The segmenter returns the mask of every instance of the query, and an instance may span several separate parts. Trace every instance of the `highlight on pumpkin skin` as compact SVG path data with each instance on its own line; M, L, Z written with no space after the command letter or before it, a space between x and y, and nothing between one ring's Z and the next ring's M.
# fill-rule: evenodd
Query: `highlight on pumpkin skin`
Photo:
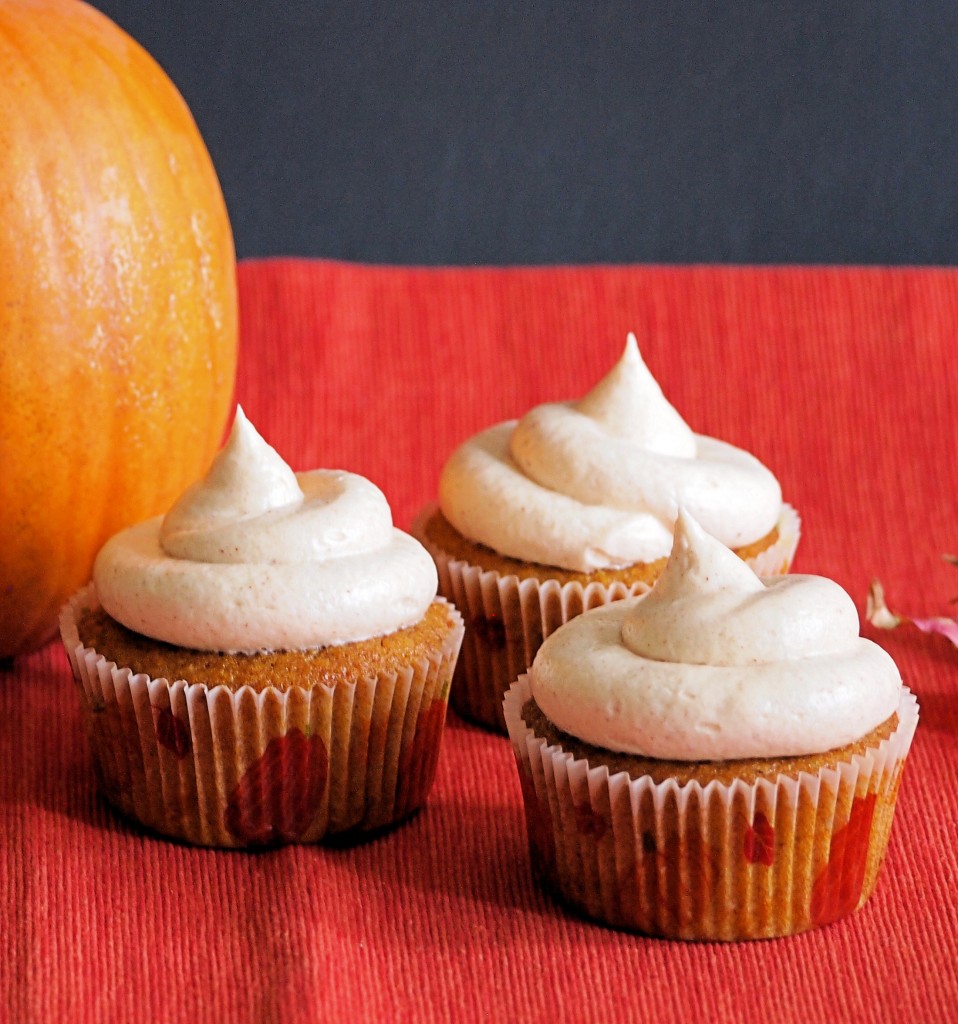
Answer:
M0 306L0 340L17 347L16 359L0 359L0 459L4 499L0 507L0 658L32 651L55 633L59 607L89 579L95 554L108 537L129 524L159 513L207 467L219 444L231 407L237 352L236 268L231 228L217 176L189 109L169 78L142 47L94 7L71 0L2 0L0 8L0 194L4 195L0 261L4 268Z

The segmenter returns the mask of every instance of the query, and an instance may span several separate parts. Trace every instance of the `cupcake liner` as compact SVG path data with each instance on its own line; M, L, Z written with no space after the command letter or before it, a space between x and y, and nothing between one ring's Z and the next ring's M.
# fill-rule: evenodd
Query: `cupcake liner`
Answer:
M879 745L816 773L747 782L678 785L673 779L657 784L648 776L632 780L625 771L611 775L605 766L594 767L536 736L521 718L521 709L531 694L527 675L514 684L503 702L523 794L532 865L542 882L577 912L612 926L677 939L739 940L795 934L836 920L860 908L872 892L887 845L903 766L918 720L917 700L903 687L897 730Z
M426 538L423 526L436 509L434 505L422 511L411 531L428 549L436 562L439 578L439 592L461 611L466 621L466 633L452 689L451 703L460 716L506 735L502 700L512 682L530 666L544 639L566 622L585 611L618 600L647 593L651 585L639 581L629 586L619 582L613 584L566 582L507 576L450 557ZM760 575L778 575L788 573L800 536L800 518L793 508L785 504L778 524L779 536L775 543L747 562Z
M134 674L80 643L76 622L82 611L98 607L92 584L73 598L61 612L60 630L78 688L97 775L103 792L117 809L155 831L200 845L232 847L314 842L335 834L368 832L401 821L424 803L435 775L449 689L463 633L462 617L450 606L452 625L441 648L398 673L382 673L346 685L233 690Z
M790 570L801 535L801 519L796 510L789 504L783 503L782 510L777 525L779 535L776 542L755 556L744 560L759 577L786 575Z

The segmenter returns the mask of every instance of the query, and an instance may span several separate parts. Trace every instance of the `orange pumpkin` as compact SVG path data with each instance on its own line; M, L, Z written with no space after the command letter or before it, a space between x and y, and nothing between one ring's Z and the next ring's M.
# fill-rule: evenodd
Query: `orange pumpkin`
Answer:
M235 378L237 323L235 259L227 212L212 164L186 105L166 75L144 50L106 17L78 0L0 0L0 658L31 650L52 634L63 599L89 579L93 557L106 538L123 526L163 511L186 486L204 472L222 436Z

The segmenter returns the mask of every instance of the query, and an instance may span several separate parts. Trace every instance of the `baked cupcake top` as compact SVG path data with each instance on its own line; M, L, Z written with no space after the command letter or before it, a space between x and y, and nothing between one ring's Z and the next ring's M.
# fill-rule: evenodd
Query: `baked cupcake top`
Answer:
M579 401L538 405L519 420L500 423L469 439L455 451L442 471L438 496L443 514L462 535L513 558L584 572L654 561L667 555L678 507L683 506L726 546L738 549L764 537L775 527L781 512L781 490L773 474L751 455L719 440L695 434L666 399L641 358L634 335L630 334L622 357L608 375Z
M879 646L859 636L858 614L850 597L833 581L817 576L793 575L763 580L683 511L678 514L671 555L664 571L648 595L587 612L566 624L545 640L530 670L531 693L541 710L558 728L586 742L613 751L661 759L694 761L795 756L824 752L854 742L894 714L898 705L902 681L893 660Z
M418 542L393 526L389 505L379 488L356 474L331 469L295 473L262 438L238 407L230 437L204 478L189 488L166 514L126 529L107 541L96 558L93 576L99 600L109 615L131 630L181 647L229 653L319 648L380 636L419 622L436 594L437 578L433 560Z

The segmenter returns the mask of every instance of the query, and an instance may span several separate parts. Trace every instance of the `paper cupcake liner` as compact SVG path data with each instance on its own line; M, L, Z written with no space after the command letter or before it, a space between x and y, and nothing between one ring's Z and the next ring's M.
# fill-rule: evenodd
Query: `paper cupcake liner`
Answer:
M903 688L896 731L876 747L817 773L747 782L678 785L673 779L657 784L648 776L632 780L625 771L611 775L605 766L594 767L536 736L521 718L521 708L531 695L527 676L520 677L505 698L505 713L519 771L533 868L542 881L575 911L612 926L677 939L735 940L781 936L828 924L860 908L873 890L888 841L901 774L918 719L917 701Z
M790 571L801 535L801 521L796 509L784 502L777 526L779 534L776 542L753 557L744 560L759 577L768 577L785 575Z
M613 584L566 582L507 576L452 558L429 542L422 527L434 510L433 506L422 511L411 531L427 548L437 564L440 593L460 610L466 621L466 633L452 689L451 703L460 716L506 735L502 704L503 697L516 678L530 666L544 639L566 622L585 611L622 599L647 593L651 585L642 582ZM747 562L761 576L785 575L791 565L800 536L800 518L791 506L783 505L777 542Z
M61 614L61 633L79 690L95 767L104 794L119 811L158 832L201 845L232 847L315 842L331 835L369 832L397 822L424 804L436 772L449 689L463 633L462 617L450 607L452 625L441 648L398 673L386 673L335 686L240 689L151 678L119 666L80 642L76 622L81 612L98 606L92 585L72 598Z

